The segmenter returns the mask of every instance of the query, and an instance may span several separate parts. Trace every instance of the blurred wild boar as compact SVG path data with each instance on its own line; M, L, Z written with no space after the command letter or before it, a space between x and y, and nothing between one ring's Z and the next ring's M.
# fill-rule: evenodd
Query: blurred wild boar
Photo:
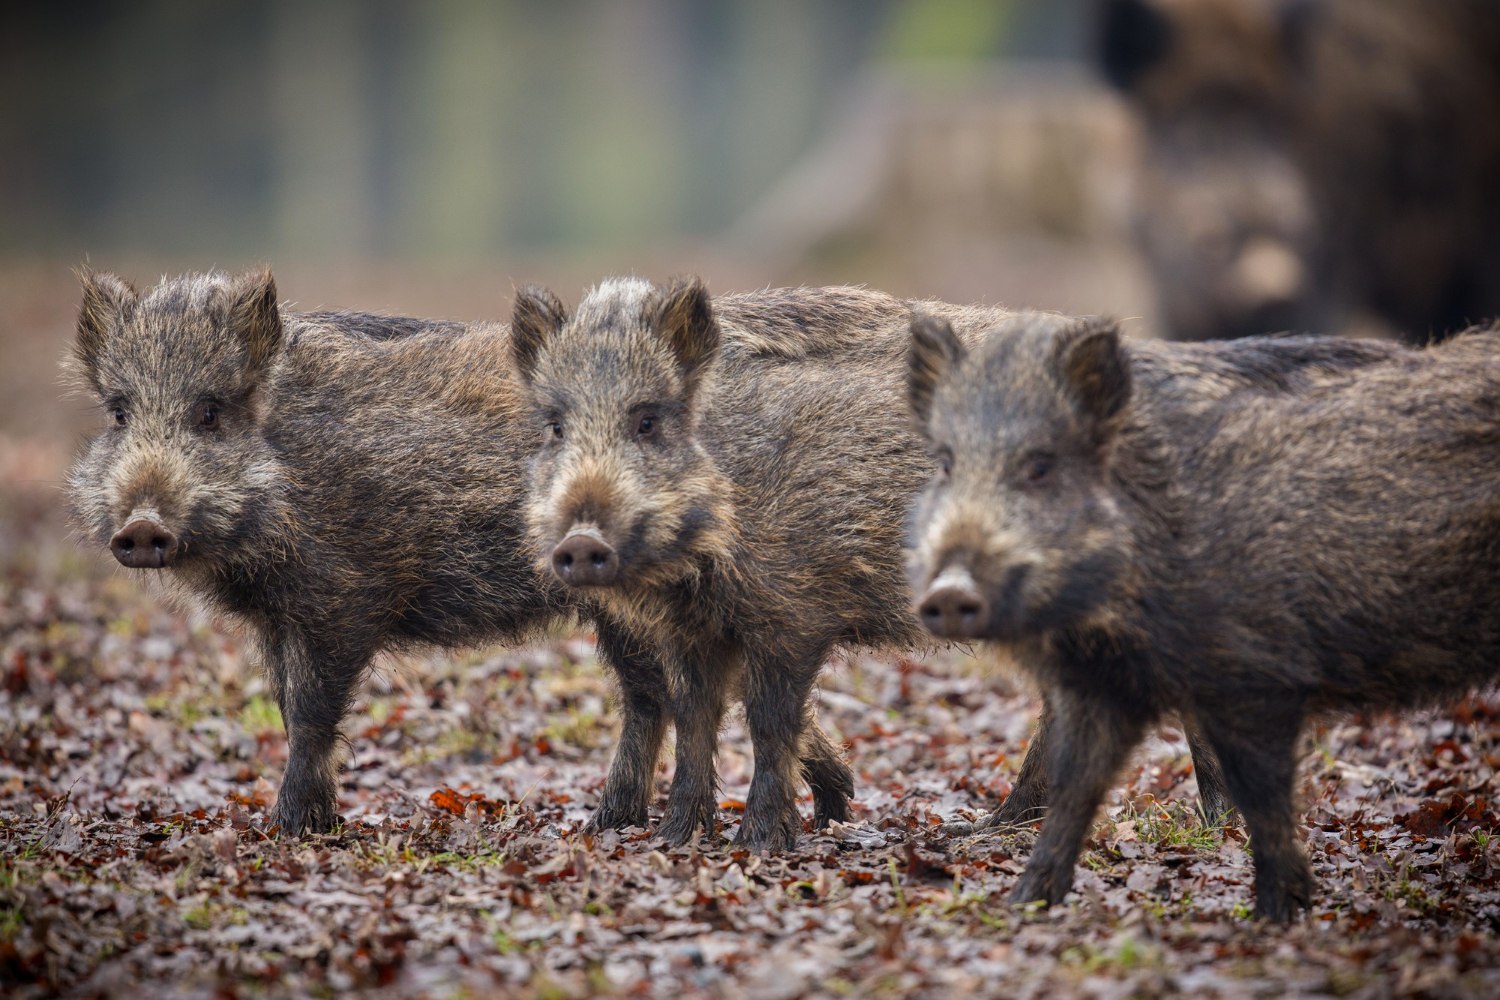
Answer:
M1124 96L1143 126L1145 141L1134 212L1137 240L1155 280L1166 332L1175 339L1212 339L1281 331L1378 333L1423 344L1500 314L1500 27L1500 4L1489 0L1103 0L1098 55L1105 76Z

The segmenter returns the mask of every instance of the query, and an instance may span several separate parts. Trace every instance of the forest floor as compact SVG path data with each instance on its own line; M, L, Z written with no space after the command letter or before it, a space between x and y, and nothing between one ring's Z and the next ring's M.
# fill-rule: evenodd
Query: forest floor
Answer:
M389 996L579 996L591 994L749 997L931 995L1500 995L1500 821L1490 794L1500 748L1500 702L1476 698L1444 713L1338 721L1312 732L1300 778L1304 830L1320 889L1313 911L1289 929L1251 921L1250 847L1241 828L1202 825L1184 740L1168 729L1137 754L1096 825L1067 903L1048 911L1017 911L1006 902L1034 836L945 837L939 823L994 807L1010 788L1037 708L994 664L955 650L920 659L853 657L829 665L818 701L823 724L847 747L858 777L854 823L804 835L794 854L760 857L729 849L752 765L742 722L727 725L719 762L724 785L722 830L696 846L666 850L644 829L591 837L579 832L598 796L618 724L588 636L564 634L530 648L389 661L372 678L345 728L349 741L339 833L294 843L263 833L287 748L266 684L235 635L161 600L141 578L61 548L48 571L27 564L0 569L0 990L11 996L332 994L355 988Z
M331 995L353 989L390 997L649 995L771 998L802 996L1500 996L1500 809L1493 798L1500 753L1500 699L1486 695L1439 712L1336 719L1310 731L1299 781L1302 828L1319 886L1313 911L1286 929L1252 921L1251 850L1241 827L1201 824L1185 741L1164 729L1135 755L1096 823L1067 902L1050 910L1016 910L1005 901L1028 857L1034 831L975 838L945 836L940 824L992 809L1010 789L1038 708L998 663L954 649L916 658L852 656L829 663L817 701L822 724L846 747L858 779L852 824L804 834L795 853L763 857L730 850L753 765L742 721L729 721L720 748L724 822L717 835L689 848L665 849L644 829L589 837L579 833L599 794L619 722L588 636L563 632L532 647L384 661L349 717L339 833L298 842L266 837L267 814L287 756L280 718L246 644L220 624L165 602L145 573L131 574L67 536L58 486L76 433L97 420L88 404L60 396L54 373L77 299L69 274L0 273L0 543L0 996Z

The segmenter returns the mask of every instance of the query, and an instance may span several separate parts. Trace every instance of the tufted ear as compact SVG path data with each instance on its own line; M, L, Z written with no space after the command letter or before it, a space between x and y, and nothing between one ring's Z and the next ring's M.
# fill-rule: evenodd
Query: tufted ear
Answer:
M1173 26L1167 14L1158 8L1154 0L1104 0L1100 19L1097 54L1098 64L1106 80L1118 90L1129 92L1144 74L1164 58L1172 48Z
M697 277L676 279L654 291L643 306L643 315L649 326L667 341L691 394L705 365L713 358L719 347L720 331L712 310L711 298L705 284Z
M119 325L133 313L139 301L139 294L130 284L113 274L93 271L85 266L78 273L82 289L82 299L79 311L73 354L88 381L98 389L98 370L105 344Z
M1126 407L1131 393L1131 381L1127 359L1121 344L1117 321L1103 318L1085 318L1060 333L1053 355L1053 374L1057 382L1082 416L1096 423L1103 437L1107 436L1110 422Z
M283 338L283 328L274 277L268 267L231 278L227 290L229 302L228 322L230 330L243 340L247 348L248 368L254 377L264 372L280 351Z
M558 332L568 320L568 314L560 300L547 288L536 285L527 285L517 292L513 304L511 324L511 345L512 359L521 378L529 384L532 380L540 353L547 340Z
M909 406L918 430L925 435L930 420L932 399L938 386L967 353L948 321L925 313L913 312L910 323L911 339L908 355L908 373L907 382Z

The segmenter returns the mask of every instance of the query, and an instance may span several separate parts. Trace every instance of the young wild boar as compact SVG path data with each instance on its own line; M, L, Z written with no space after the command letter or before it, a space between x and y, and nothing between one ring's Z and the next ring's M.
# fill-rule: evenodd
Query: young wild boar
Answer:
M1135 201L1137 241L1154 275L1166 327L1178 339L1221 338L1288 330L1383 329L1423 342L1500 314L1500 118L1500 3L1477 0L1102 0L1099 63L1141 124L1144 143Z
M971 352L937 319L913 324L909 401L941 468L917 506L913 578L920 618L937 636L1005 642L1045 689L1054 717L1050 745L1051 807L1039 841L1013 898L1057 903L1068 891L1077 854L1107 785L1140 735L1163 711L1177 711L1208 739L1253 840L1257 915L1285 922L1311 901L1313 875L1294 834L1292 793L1298 734L1307 715L1340 708L1411 707L1485 683L1500 670L1500 365L1500 332L1471 333L1426 351L1330 338L1255 339L1215 345L1124 343L1110 322L1034 315L1014 317ZM1207 362L1251 387L1224 395L1189 373Z
M816 825L846 817L853 775L813 722L809 693L824 661L837 645L910 647L920 634L903 594L901 545L907 509L930 464L905 414L900 392L910 320L908 303L859 288L780 290L711 299L700 281L658 287L641 280L614 280L591 291L572 319L551 292L530 288L517 295L512 327L517 368L526 383L541 443L530 469L529 523L542 570L593 597L647 642L666 671L666 688L637 683L641 696L625 699L625 736L611 772L605 799L643 803L668 720L677 728L677 770L659 835L676 844L716 825L716 779L713 760L721 718L731 698L742 698L755 753L755 772L738 841L756 849L790 848L800 828L794 797L801 778L813 789ZM1007 315L1002 310L928 305L975 334ZM1027 785L1033 766L1014 792L1016 819L1045 802L1045 788ZM599 815L600 826L619 822L616 815Z
M564 609L563 594L538 580L523 552L522 470L534 438L529 422L519 422L506 329L346 313L299 314L280 309L269 271L236 277L205 273L165 281L142 295L113 275L85 273L75 353L77 371L101 403L105 425L71 471L69 487L79 527L129 568L163 570L178 590L247 625L259 644L289 736L290 755L271 821L288 835L329 830L336 819L338 729L357 682L378 652L425 644L444 646L520 639ZM621 632L600 621L601 656L648 676L652 669Z
M755 752L755 772L738 841L757 850L791 848L801 828L794 797L801 778L813 788L817 823L846 818L853 775L814 725L809 691L824 661L839 644L909 647L919 634L902 598L899 550L905 505L925 475L926 460L900 411L899 378L907 306L897 299L858 290L803 290L728 297L713 302L697 280L658 287L641 280L614 280L593 289L571 319L551 293L530 287L517 295L512 324L516 366L527 386L540 448L530 466L529 524L542 571L589 594L648 641L667 672L660 703L627 705L626 727L651 736L633 750L631 788L645 788L668 719L677 727L677 769L659 834L674 844L716 827L716 778L713 761L722 716L731 697L742 697ZM631 710L651 714L632 723Z

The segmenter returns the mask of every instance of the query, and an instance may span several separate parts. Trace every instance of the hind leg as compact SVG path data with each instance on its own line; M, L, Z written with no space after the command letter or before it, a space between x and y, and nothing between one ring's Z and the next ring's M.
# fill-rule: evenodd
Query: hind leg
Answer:
M802 829L795 799L798 781L803 777L801 760L812 686L829 651L824 645L792 642L746 652L744 706L756 761L744 818L735 843L759 851L792 850ZM842 776L827 769L823 776L840 783ZM827 768L829 745L822 761Z
M849 815L849 802L854 792L854 776L847 763L814 718L809 706L800 742L800 758L803 776L810 787L814 800L814 829L824 829L832 821L847 822Z
M1199 796L1199 811L1205 822L1216 826L1228 822L1232 816L1233 806L1223 771L1210 743L1195 723L1184 720L1184 727L1189 744Z

